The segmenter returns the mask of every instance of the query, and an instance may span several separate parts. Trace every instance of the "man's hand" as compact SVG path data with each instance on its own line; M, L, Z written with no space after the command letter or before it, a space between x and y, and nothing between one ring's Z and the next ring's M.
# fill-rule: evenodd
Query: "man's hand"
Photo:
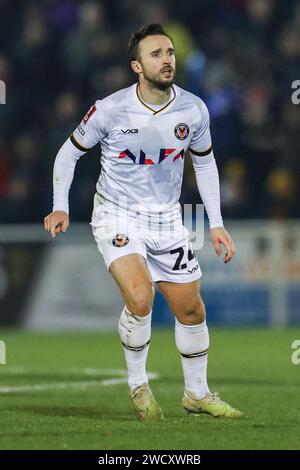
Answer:
M222 255L222 249L220 245L222 244L225 246L226 250L226 254L224 258L224 262L226 263L230 261L234 255L236 251L235 246L228 232L222 227L218 228L215 228L211 229L211 235L210 237L213 245L218 256Z
M65 233L69 225L69 217L67 213L63 211L54 211L44 218L44 226L45 230L49 232L51 234L52 238L55 238L56 234L60 233L61 232Z

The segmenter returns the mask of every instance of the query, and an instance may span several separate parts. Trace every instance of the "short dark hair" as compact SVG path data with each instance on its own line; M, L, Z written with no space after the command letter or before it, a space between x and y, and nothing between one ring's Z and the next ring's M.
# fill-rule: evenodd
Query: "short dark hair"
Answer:
M130 62L139 59L139 44L141 40L148 36L163 35L169 38L173 43L171 36L168 35L161 24L151 24L141 28L141 29L133 34L130 39L128 46L128 55Z

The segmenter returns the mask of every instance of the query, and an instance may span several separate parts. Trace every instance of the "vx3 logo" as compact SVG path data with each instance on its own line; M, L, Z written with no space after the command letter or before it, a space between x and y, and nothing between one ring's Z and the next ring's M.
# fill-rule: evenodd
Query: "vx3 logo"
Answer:
M125 130L121 129L122 133L125 134L131 134L131 133L133 134L138 133L138 129L127 129Z
M195 267L190 270L188 268L188 271L189 273L193 273L199 269L199 265L198 263Z
M138 161L137 158L129 149L127 149L119 153L119 158L123 158L127 157L131 159L133 163L138 164L146 164L148 165L159 164L163 161L170 155L176 151L176 149L160 149L159 155L158 162L156 162L149 158L147 158L146 153L142 150L140 150L140 153ZM185 151L183 148L181 151L173 156L173 162L175 162L178 158L182 158L183 160Z

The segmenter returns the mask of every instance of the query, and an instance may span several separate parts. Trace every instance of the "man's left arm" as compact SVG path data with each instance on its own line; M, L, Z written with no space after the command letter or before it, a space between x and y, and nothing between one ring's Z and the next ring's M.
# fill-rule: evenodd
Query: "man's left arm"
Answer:
M229 262L235 253L235 247L231 237L224 227L221 213L220 202L220 191L219 176L217 167L213 152L210 130L210 122L208 109L202 100L198 104L200 113L199 124L190 144L189 150L191 155L195 172L198 189L208 216L212 243L218 256L222 254L221 244L225 245L226 251L224 259L225 263Z
M235 247L231 237L224 227L221 213L220 202L220 188L218 171L212 149L209 154L204 156L196 155L190 150L194 168L198 189L205 208L208 215L210 230L210 237L213 245L218 256L222 254L221 244L225 245L226 251L224 258L225 263L229 262L235 253Z

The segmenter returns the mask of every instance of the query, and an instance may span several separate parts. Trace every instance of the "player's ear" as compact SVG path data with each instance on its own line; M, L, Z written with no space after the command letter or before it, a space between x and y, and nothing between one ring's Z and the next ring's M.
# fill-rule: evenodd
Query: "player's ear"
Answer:
M133 71L138 74L141 73L142 69L140 62L136 61L131 61L131 66Z

